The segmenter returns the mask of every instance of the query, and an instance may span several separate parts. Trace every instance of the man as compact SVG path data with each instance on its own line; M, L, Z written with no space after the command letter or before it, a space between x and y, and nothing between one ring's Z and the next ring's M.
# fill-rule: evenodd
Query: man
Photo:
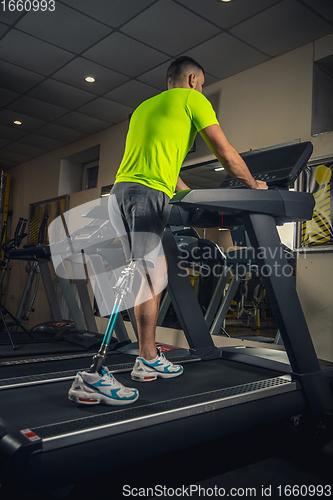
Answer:
M137 296L134 311L137 324L139 343L139 356L136 360L131 376L133 380L142 382L155 380L159 377L172 378L181 375L183 368L168 361L160 351L156 349L155 333L161 293L167 278L167 269L165 257L159 253L159 242L162 238L170 210L169 201L175 191L189 189L179 176L181 166L188 151L192 146L198 131L227 172L251 189L267 189L266 183L254 179L243 160L227 140L220 127L214 111L210 103L202 94L205 76L203 68L191 58L184 56L176 59L170 66L167 73L168 90L144 102L136 109L131 118L124 155L110 196L109 211L110 217L116 228L121 213L120 235L124 225L128 236L128 245L124 244L124 249L127 259L137 261L137 269L142 276L141 286ZM136 389L126 389L109 374L104 372L99 375L103 378L103 386L108 380L113 388L114 397L102 395L102 400L108 404L128 404L137 399L138 393ZM90 386L95 384L89 374L84 379ZM114 390L119 385L119 391ZM84 389L84 383L80 387Z

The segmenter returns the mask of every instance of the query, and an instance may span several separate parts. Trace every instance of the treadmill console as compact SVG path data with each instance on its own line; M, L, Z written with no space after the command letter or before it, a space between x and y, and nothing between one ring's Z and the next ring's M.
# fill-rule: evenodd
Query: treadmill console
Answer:
M306 165L313 151L313 147L311 142L303 142L268 150L258 152L254 151L241 154L251 173L256 180L265 181L269 187L288 188L288 185L295 180ZM228 174L219 187L222 188L245 188L245 186Z

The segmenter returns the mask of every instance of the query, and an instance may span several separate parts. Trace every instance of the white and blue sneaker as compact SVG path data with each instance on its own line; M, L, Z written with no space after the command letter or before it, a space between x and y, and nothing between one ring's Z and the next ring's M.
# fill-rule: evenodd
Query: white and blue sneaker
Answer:
M127 388L115 379L115 378L106 367L102 366L99 372L91 373L83 371L82 372L78 372L69 391L68 396L71 401L81 404L90 405L103 403L107 405L127 405L136 401L139 396L138 390L134 388Z
M183 373L183 367L180 365L175 365L164 356L158 348L158 358L155 362L150 363L141 357L137 357L132 371L131 376L132 380L142 382L146 382L153 381L157 379L157 377L166 378L173 378L179 376Z

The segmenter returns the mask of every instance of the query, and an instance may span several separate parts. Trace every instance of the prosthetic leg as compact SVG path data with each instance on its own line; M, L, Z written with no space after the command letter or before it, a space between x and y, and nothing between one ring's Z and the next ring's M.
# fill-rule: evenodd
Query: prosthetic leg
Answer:
M90 373L98 372L104 363L106 358L111 338L120 309L124 296L131 294L137 261L131 261L129 265L124 268L115 286L113 287L115 291L115 301L106 330L101 346L97 354L93 358L93 362L90 368Z

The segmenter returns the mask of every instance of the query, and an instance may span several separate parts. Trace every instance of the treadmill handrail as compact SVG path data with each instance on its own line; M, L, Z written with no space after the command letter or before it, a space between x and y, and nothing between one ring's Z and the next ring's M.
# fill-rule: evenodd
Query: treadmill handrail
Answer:
M170 201L171 204L196 209L216 210L225 211L233 213L260 213L274 216L275 217L286 217L292 220L311 220L315 203L312 193L296 192L284 190L245 190L223 189L199 189L201 190L179 191ZM292 215L295 211L295 217Z

